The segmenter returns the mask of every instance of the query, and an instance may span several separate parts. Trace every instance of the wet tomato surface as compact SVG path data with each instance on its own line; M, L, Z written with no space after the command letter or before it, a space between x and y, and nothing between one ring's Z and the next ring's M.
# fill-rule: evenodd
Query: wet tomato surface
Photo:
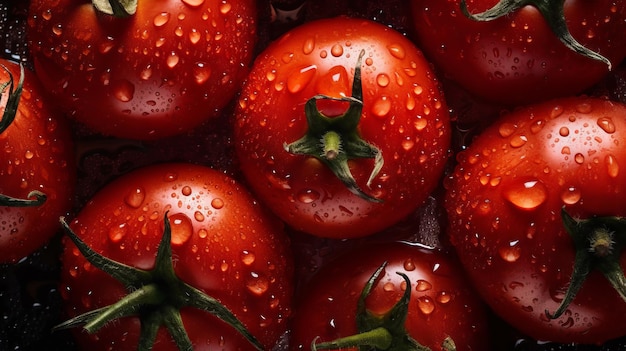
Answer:
M474 140L468 149L458 154L456 170L446 184L448 191L445 204L449 218L449 236L478 291L499 315L513 325L538 340L588 343L600 343L624 334L626 322L622 317L626 310L626 304L603 275L595 270L590 273L577 294L559 318L552 319L547 315L555 312L564 299L571 282L577 251L577 244L562 221L562 209L576 221L596 217L626 215L625 191L626 177L623 166L626 162L623 145L626 140L625 105L604 99L586 98L564 98L517 110L501 118ZM606 249L616 251L615 264L624 267L626 259L621 253L621 244L615 243ZM590 230L581 253L599 249ZM617 239L620 228L604 223L596 228L614 232ZM591 261L607 253L598 252Z

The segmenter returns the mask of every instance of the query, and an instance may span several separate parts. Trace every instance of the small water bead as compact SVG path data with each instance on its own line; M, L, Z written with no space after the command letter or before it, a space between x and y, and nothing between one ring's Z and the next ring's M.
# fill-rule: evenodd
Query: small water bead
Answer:
M392 44L387 47L387 50L388 48L390 54L394 57L401 60L405 58L406 54L404 47L398 44Z
M616 178L619 174L619 165L617 161L617 158L613 155L608 155L606 156L605 157L605 162L608 175L612 178Z
M212 70L211 69L206 63L202 62L196 62L193 68L193 73L196 83L201 84L203 84L208 81L212 74Z
M253 264L255 262L256 258L255 254L247 250L242 251L242 252L240 257L243 264L247 266L249 266Z
M205 0L181 0L187 5L193 7L198 7L204 4Z
M512 241L507 245L499 248L498 251L499 254L502 259L507 262L511 262L511 263L516 261L520 258L521 254L521 249L518 245L519 241Z
M421 292L427 291L431 289L432 289L432 285L430 282L421 279L416 282L416 288L415 286L416 291Z
M108 235L109 239L112 243L118 243L126 236L127 232L127 225L128 224L124 223L116 226L112 226L109 231Z
M310 189L305 189L301 191L296 195L297 200L301 202L302 203L308 204L313 202L319 199L320 197L320 193L314 190Z
M158 14L154 17L153 22L154 26L159 27L163 26L169 22L171 15L171 14L167 12L163 12Z
M428 315L429 315L434 312L435 308L435 305L430 297L426 296L422 296L417 299L417 304L419 309L423 314Z
M377 75L376 80L377 84L381 87L386 87L389 85L390 81L390 79L388 75L384 73L380 73L382 74Z
M219 9L220 13L224 15L228 14L231 10L232 8L232 4L228 3L222 3L222 4Z
M123 79L115 82L113 86L113 94L115 98L122 102L127 102L133 99L135 90L135 86L130 81Z
M132 190L128 193L124 199L124 202L129 206L133 208L139 208L142 204L145 198L145 192L142 187L137 187Z
M505 200L506 200L517 207L524 210L531 210L535 209L545 202L547 198L547 190L544 184L539 180L529 180L525 181L516 181L506 186L503 190L502 194Z
M415 264L411 258L405 260L403 264L404 269L407 271L412 271L416 268L415 265Z
M565 205L571 205L576 203L581 199L582 195L581 191L578 189L574 187L567 187L561 194L561 199Z
M522 135L517 135L513 137L512 137L509 143L511 147L516 148L518 148L524 146L528 140L526 136Z
M517 128L514 124L510 123L501 123L499 127L498 131L501 137L506 138L510 137L515 132Z
M171 243L176 246L181 245L188 241L191 236L193 232L193 225L191 220L188 216L183 213L177 213L169 216L170 223L171 227Z
M315 39L313 38L309 38L304 42L303 47L303 49L302 50L305 55L312 53L315 47Z
M344 50L342 45L336 44L332 46L330 51L333 56L335 57L339 57L342 55L343 55Z
M570 132L568 128L564 126L559 129L559 136L560 134L563 138L564 137L568 136Z
M613 121L610 117L602 117L597 120L597 125L604 131L608 134L612 134L616 131L616 127Z
M224 201L220 198L213 198L211 202L211 206L215 209L222 209L224 206Z
M390 111L392 106L391 101L387 96L381 96L376 100L372 106L371 110L373 114L377 117L381 118L385 118L388 114Z
M258 273L252 272L250 278L247 280L246 285L247 289L253 294L257 296L263 295L269 288L269 280L264 277L259 275Z
M180 58L175 52L171 52L166 59L166 64L169 68L173 68L179 63L180 59Z
M290 75L287 79L287 87L288 91L295 94L299 92L305 88L311 81L317 73L317 68L314 64L301 69L297 72Z

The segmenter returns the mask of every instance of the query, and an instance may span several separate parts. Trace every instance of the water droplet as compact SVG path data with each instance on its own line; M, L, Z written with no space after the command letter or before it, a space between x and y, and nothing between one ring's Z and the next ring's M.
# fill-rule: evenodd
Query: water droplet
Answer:
M564 126L559 129L559 134L563 137L564 137L568 136L570 132L568 128Z
M181 193L185 196L187 196L191 195L192 191L192 188L188 186L183 186L183 189L182 187Z
M576 203L580 200L581 196L581 191L574 187L569 187L565 189L564 190L561 195L561 198L564 203L564 204L571 205Z
M380 118L385 118L390 111L391 109L391 100L386 96L380 96L374 103L371 110L374 115Z
M124 199L125 203L129 206L133 208L139 208L142 204L145 198L145 193L143 189L139 187L132 190L128 193Z
M405 52L404 47L398 44L392 44L387 47L387 48L392 56L398 59L404 59L406 55Z
M167 182L171 182L175 181L178 177L178 174L176 173L166 173L164 176L164 181Z
M394 286L393 282L385 282L387 283L383 284L383 290L386 292L393 292L395 289L395 284Z
M320 193L314 190L310 189L304 189L297 194L297 200L301 202L306 204L311 203L319 199L320 197Z
M211 68L203 62L196 62L196 63L193 68L193 73L196 83L201 84L205 83L211 76L212 72Z
M539 180L533 180L518 181L508 184L503 190L503 195L506 200L517 207L524 210L532 210L544 203L547 197L547 190L544 184Z
M197 44L200 40L202 38L202 34L197 30L198 29L192 28L189 32L188 36L191 43L193 44Z
M527 137L523 135L517 135L513 137L512 137L509 143L512 146L510 147L517 148L522 147L527 141Z
M619 165L617 161L617 158L613 155L607 155L604 160L606 165L608 174L611 178L615 178L618 176L619 172Z
M430 297L426 296L422 296L417 299L417 301L418 307L421 312L426 315L428 315L432 313L435 309L435 305Z
M182 213L177 213L169 216L170 223L171 227L171 243L176 246L181 245L188 241L191 236L193 232L193 225L191 220L186 214Z
M199 211L195 211L194 214L194 219L199 222L201 222L205 220L205 217L203 213Z
M315 47L315 40L313 37L306 39L303 45L303 53L306 55L311 54Z
M585 160L585 159L584 155L580 153L576 153L574 157L575 162L579 164L583 164Z
M390 81L390 79L388 75L384 73L380 73L376 78L376 81L378 85L382 87L386 87L389 85Z
M113 243L118 243L124 238L127 233L127 225L128 224L124 223L119 225L111 227L108 234L109 240Z
M250 252L251 251L244 250L241 254L241 260L244 265L248 266L252 265L255 261L256 258L254 253Z
M340 45L340 44L336 44L332 46L330 51L333 56L336 57L343 55L343 46Z
M576 106L576 111L583 114L587 114L591 112L592 111L592 107L591 104L587 103L582 103Z
M157 27L160 27L164 25L169 22L171 16L170 13L164 12L161 13L156 15L153 20L153 24Z
M518 260L520 258L521 254L521 249L518 245L519 241L518 240L510 242L507 246L500 247L498 251L500 256L504 261L509 262L514 262Z
M423 292L432 289L432 284L425 280L421 280L421 279L416 282L416 291Z
M498 131L501 137L506 138L510 137L515 132L517 128L514 124L510 123L501 123L499 127Z
M252 271L250 278L246 281L246 286L251 293L257 296L261 296L267 291L269 287L269 283L268 279Z
M185 4L190 6L193 7L197 7L201 6L204 2L206 0L182 0Z
M180 59L178 55L174 52L171 52L169 56L167 56L166 60L166 64L169 68L173 68L178 64Z
M445 291L442 291L437 294L436 301L441 304L446 304L450 302L452 300L453 296L453 295Z
M224 15L228 14L231 10L232 8L232 4L228 3L222 3L219 9L220 13Z
M220 198L213 198L211 202L211 206L216 209L222 209L224 206L224 201Z
M415 264L411 258L410 258L406 260L405 259L403 266L406 271L412 271L416 268L415 265Z
M602 117L597 120L597 125L608 134L613 134L616 130L616 129L615 125L610 117Z
M315 75L317 71L317 67L315 65L311 65L303 68L299 70L299 71L295 73L290 75L287 79L287 87L288 91L295 94L299 92L312 80Z
M148 66L142 70L139 75L140 79L145 80L149 80L153 73L151 66Z
M127 102L133 99L135 90L135 86L130 81L123 79L115 82L113 86L113 94L115 98L122 102Z

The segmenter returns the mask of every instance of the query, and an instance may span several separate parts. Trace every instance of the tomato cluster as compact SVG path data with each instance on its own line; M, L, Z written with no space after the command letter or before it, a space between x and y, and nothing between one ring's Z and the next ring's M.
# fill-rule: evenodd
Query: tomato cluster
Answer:
M626 242L626 64L626 5L625 1L471 0L310 1L302 0L92 0L29 0L0 5L0 27L3 55L0 61L0 296L0 350L125 350L512 350L621 350L626 348L626 255L621 254Z

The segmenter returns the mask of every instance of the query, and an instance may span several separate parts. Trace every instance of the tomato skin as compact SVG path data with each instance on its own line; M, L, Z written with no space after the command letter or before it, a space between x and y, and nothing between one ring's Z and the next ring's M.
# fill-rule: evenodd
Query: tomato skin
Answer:
M295 229L320 236L349 238L369 235L402 219L420 205L438 184L448 154L450 142L449 114L437 80L423 56L405 37L389 28L368 20L338 17L310 22L294 29L276 41L258 56L240 97L235 122L235 145L241 169L252 189L277 215ZM375 164L372 159L351 160L349 164L352 174L364 191L384 201L381 205L355 196L316 158L287 153L283 145L301 138L308 129L304 109L305 102L319 93L333 97L350 96L355 66L361 50L365 50L361 71L363 91L363 110L357 131L363 139L379 148L384 158L384 166L369 188L365 185ZM327 114L333 115L345 109L322 100L317 107Z
M23 90L15 118L8 128L0 134L0 145L3 155L0 161L0 194L20 199L29 199L28 194L34 190L44 193L48 198L42 205L33 207L14 207L0 206L0 263L14 263L41 247L59 232L58 217L67 214L72 208L76 182L76 175L74 163L74 148L69 123L50 104L42 94L42 88L34 74L25 68ZM0 64L4 65L12 74L16 88L20 77L20 69L17 63L6 60L0 60ZM0 83L9 82L9 74L0 67ZM0 117L4 112L8 89L2 93L2 105L0 109Z
M460 0L412 0L416 39L428 58L447 76L478 96L496 102L515 106L579 93L601 80L608 72L606 64L582 56L565 47L551 31L537 9L529 5L503 18L487 22L476 22L464 16L459 7ZM626 56L626 47L620 39L626 28L626 4L622 1L601 0L591 1L565 1L565 17L572 36L589 49L599 53L609 59L615 68ZM499 0L467 0L469 13L478 13L493 7Z
M136 13L129 18L119 18L97 13L93 6L81 0L67 0L57 1L37 0L30 3L28 24L29 42L36 71L46 88L70 116L101 133L129 139L155 139L182 133L218 115L234 96L246 74L252 60L256 37L256 12L255 1L247 0L235 1L224 4L218 0L206 0L196 7L177 0L139 1Z
M598 271L592 271L566 312L559 319L549 320L544 311L555 312L568 286L574 263L574 246L561 221L560 213L562 206L574 218L588 218L592 216L626 216L626 172L621 168L626 162L623 144L626 140L626 106L603 99L582 97L560 99L517 110L505 116L478 136L457 158L458 164L452 176L445 182L447 190L445 205L448 214L450 239L477 290L501 318L536 340L572 343L598 344L626 334L626 305L609 283ZM626 268L626 255L621 254L620 265Z
M142 168L120 177L96 194L71 224L71 228L96 251L116 261L142 269L152 269L156 250L163 233L163 217L168 210L172 230L172 247L176 274L180 279L217 299L230 309L267 348L271 348L286 329L286 321L290 314L293 289L293 264L288 241L282 223L264 211L254 201L246 190L229 177L209 168L187 164L168 163ZM103 272L91 266L70 241L66 238L61 281L61 290L69 315L74 316L115 302L127 293L121 284ZM219 344L222 350L253 350L253 346L230 327L204 312L188 308L181 310L183 322L196 351L213 349ZM104 350L119 344L129 345L129 349L136 349L139 330L137 317L117 320L112 326L106 326L93 336L79 330L75 334L78 343L83 349ZM154 350L175 350L176 347L163 327L154 346Z
M405 325L409 335L422 345L434 351L441 351L442 341L449 336L454 340L458 350L489 350L488 331L484 306L463 275L462 269L453 257L443 251L396 242L379 245L368 244L348 250L321 268L311 280L300 291L294 309L291 350L309 350L311 342L318 336L319 342L333 340L358 333L355 318L358 297L367 281L383 262L389 261L366 300L366 308L375 314L383 314L390 310L401 297L406 283L396 272L404 273L410 278L412 291L407 320Z

